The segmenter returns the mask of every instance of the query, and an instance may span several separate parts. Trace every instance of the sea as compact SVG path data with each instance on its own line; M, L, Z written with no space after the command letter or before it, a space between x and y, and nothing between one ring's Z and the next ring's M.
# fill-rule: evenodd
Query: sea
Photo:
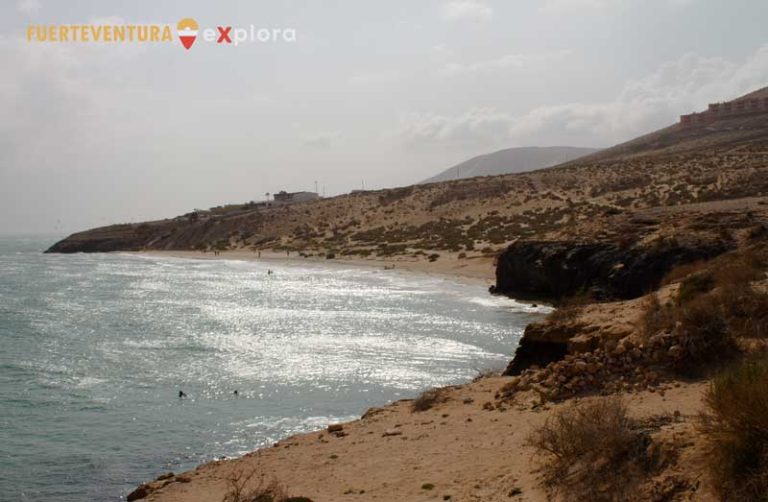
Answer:
M503 368L514 352L526 324L542 316L548 309L488 295L485 285L422 274L328 262L207 260L121 253L57 255L42 252L57 239L49 237L0 237L0 501L121 501L137 485L167 471L181 472L209 460L235 457L294 434L357 418L368 408L416 395L427 388L465 382L485 370Z

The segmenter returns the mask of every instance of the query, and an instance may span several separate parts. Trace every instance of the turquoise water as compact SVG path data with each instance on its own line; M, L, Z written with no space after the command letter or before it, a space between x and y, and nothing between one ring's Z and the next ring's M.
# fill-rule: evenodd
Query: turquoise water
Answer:
M465 381L482 369L502 367L510 357L525 325L539 315L541 310L487 295L484 287L427 276L340 265L199 260L119 254L83 255L43 255L50 238L0 239L0 500L120 500L137 484L170 469L177 472L214 458L236 456L291 434L358 417L368 407L416 394L423 388ZM180 388L189 396L185 400L177 397Z

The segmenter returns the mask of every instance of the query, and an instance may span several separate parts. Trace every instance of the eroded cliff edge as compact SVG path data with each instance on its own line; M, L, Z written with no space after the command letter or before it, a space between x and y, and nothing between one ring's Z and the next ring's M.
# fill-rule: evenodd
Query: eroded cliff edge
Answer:
M632 312L634 308L613 308L623 302L629 304L647 293L658 291L663 285L664 278L676 267L706 261L765 237L768 219L765 211L721 211L714 205L711 210L671 211L653 216L635 215L614 221L623 231L607 238L592 234L585 228L581 239L521 240L513 243L497 257L496 284L491 292L517 298L547 301L563 308L563 312L575 305L586 308L588 314L572 319L565 313L527 326L513 359L506 369L506 375L516 375L533 366L543 367L568 355L591 351L631 335L635 327L632 320L617 318L615 312Z

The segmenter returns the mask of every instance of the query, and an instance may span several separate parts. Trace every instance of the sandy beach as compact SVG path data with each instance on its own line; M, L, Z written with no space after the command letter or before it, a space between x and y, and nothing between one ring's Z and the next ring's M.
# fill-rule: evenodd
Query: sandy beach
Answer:
M342 425L334 434L325 430L289 437L268 448L254 452L238 459L212 462L186 473L150 483L146 500L170 502L204 502L221 500L231 487L230 479L252 473L280 483L291 496L305 496L316 502L355 501L424 501L441 500L464 501L543 501L551 498L537 483L537 458L527 443L528 434L555 411L573 403L567 402L538 406L536 397L530 393L519 396L512 405L497 407L491 405L495 393L507 382L507 378L492 377L445 389L446 402L426 411L413 413L409 399L369 410L361 419ZM671 443L693 435L693 421L702 408L703 384L675 385L662 392L645 391L629 395L625 401L633 418L646 419L661 416L677 416L677 421L657 433ZM695 471L700 464L701 443L693 438L682 452L687 469ZM705 492L699 492L700 500L709 500Z
M168 256L181 258L206 260L221 259L268 262L273 261L289 263L316 263L328 265L341 264L346 265L371 267L394 272L414 272L439 276L457 280L461 280L482 283L487 286L494 284L495 280L494 258L486 256L459 258L457 253L442 253L440 258L433 262L423 259L404 256L395 256L387 258L349 258L327 259L315 256L304 257L295 252L290 254L268 251L262 251L258 254L252 250L239 249L222 251L217 255L210 251L205 253L197 251L170 251L150 250L130 253L130 254Z

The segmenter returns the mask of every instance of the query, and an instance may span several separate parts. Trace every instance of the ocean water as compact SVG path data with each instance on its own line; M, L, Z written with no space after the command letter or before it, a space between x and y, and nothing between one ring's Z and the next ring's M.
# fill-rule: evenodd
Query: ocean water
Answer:
M482 369L503 367L513 352L525 326L546 310L487 295L483 286L423 275L327 263L256 262L201 260L121 254L42 255L52 238L0 238L0 499L62 501L121 500L136 485L169 470L178 472L215 458L236 456L292 434L359 417L367 408L418 394L424 388L466 381ZM179 400L180 388L189 396Z

